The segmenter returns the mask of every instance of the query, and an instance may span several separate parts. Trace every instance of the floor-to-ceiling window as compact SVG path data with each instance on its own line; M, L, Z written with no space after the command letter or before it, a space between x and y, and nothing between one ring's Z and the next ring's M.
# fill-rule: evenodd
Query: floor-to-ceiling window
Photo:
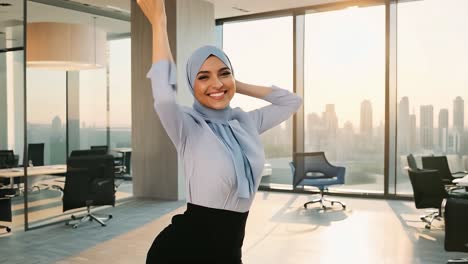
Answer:
M223 27L223 49L228 55L233 65L235 78L243 82L267 86L274 85L293 91L293 16L288 16L264 19L243 22L225 23ZM270 186L281 185L291 185L292 179L289 163L292 158L292 119L289 119L278 126L264 133L261 137L265 148L266 162L261 184ZM234 107L238 106L247 111L258 108L268 103L263 101L242 95L236 94L231 105Z
M346 166L346 179L343 187L347 191L370 192L383 192L384 174L385 82L385 5L371 7L351 8L333 11L305 14L304 53L304 148L305 152L316 151L324 151L326 156L331 163Z
M107 128L108 124L107 119L107 68L98 68L100 69L83 70L79 72L79 118L79 128L79 135L80 149L88 149L92 146L103 146L107 145Z
M468 97L468 35L466 30L468 2L463 0L426 0L424 1L409 1L398 4L397 37L397 71L398 81L397 100L398 126L396 167L397 193L402 194L413 193L405 168L407 164L406 157L411 152L415 157L420 168L422 155L447 155L451 171L468 170L468 117L465 113Z
M110 130L110 144L111 148L126 148L131 147L131 51L131 42L130 38L125 38L116 40L109 41L109 88L110 120L109 124Z

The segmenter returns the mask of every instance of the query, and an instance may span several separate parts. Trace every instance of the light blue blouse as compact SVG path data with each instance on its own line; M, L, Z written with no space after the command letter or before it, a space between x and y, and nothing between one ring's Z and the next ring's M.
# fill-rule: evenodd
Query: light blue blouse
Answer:
M254 194L249 198L240 198L237 193L237 181L234 163L226 146L215 134L202 116L192 108L177 105L175 93L175 65L168 61L159 61L153 65L146 77L151 78L154 101L154 107L166 131L177 150L180 159L183 163L185 173L186 195L187 202L207 207L242 212L248 211L254 199ZM302 105L302 98L286 90L273 86L273 91L262 99L272 104L252 111L246 112L239 108L232 108L232 114L235 118L228 123L233 129L237 129L236 133L245 133L243 138L247 140L244 144L253 145L252 149L258 157L251 165L253 177L255 178L255 192L258 188L265 158L259 135L286 120Z

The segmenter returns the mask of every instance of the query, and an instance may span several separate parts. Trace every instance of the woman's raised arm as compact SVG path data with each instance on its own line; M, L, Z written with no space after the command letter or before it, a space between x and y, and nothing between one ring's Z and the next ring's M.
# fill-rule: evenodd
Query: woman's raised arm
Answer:
M170 48L167 32L167 20L166 16L164 0L137 0L137 3L140 7L152 26L153 40L153 47L152 52L153 64L161 60L167 60L173 62L172 54Z

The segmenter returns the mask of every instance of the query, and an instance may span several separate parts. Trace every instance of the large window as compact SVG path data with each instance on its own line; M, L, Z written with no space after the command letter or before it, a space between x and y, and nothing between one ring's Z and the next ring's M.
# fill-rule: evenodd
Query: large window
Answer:
M114 40L109 42L109 82L110 124L110 144L112 148L126 148L131 147L131 41L128 37L124 39Z
M27 129L28 143L44 143L44 164L48 165L59 164L65 164L67 155L66 154L66 71L43 70L28 68L27 71Z
M385 5L372 7L354 8L325 12L307 14L305 18L304 82L304 148L305 152L324 151L331 163L346 166L346 182L343 188L348 191L371 192L383 192L384 176L385 74Z
M85 70L79 71L79 96L80 138L80 149L88 149L92 146L98 146L107 145L107 75L106 68L99 68L101 69Z
M428 155L446 155L452 171L466 170L468 165L468 117L465 113L468 97L468 78L466 73L468 68L468 37L466 33L468 2L463 0L427 0L401 3L398 6L397 68L398 82L398 128L397 151L397 194L412 193L411 187L405 168L406 164L406 155L412 152L421 168L421 156Z
M223 33L223 48L230 58L234 68L235 78L243 82L265 86L274 85L293 91L293 20L291 16L283 17L244 22L224 24ZM289 163L292 159L292 118L278 126L264 133L262 139L265 148L266 162L262 184L266 185L275 184L291 184L292 178ZM267 102L241 95L236 93L231 105L234 107L238 106L247 111L264 106Z

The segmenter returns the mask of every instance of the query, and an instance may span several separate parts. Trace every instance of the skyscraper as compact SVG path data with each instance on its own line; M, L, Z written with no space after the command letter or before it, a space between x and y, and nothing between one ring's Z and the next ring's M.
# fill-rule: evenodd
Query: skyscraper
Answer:
M324 130L325 133L323 147L326 152L327 150L327 155L332 160L336 159L336 145L338 125L338 119L335 110L334 104L326 104L322 119L323 120Z
M408 153L410 148L409 144L410 140L410 131L409 108L409 102L408 97L402 97L399 104L398 109L398 144L398 148L400 153Z
M440 109L438 117L438 145L441 151L446 152L447 152L448 144L449 133L448 129L449 127L448 123L449 119L449 114L448 109Z
M323 115L324 124L326 129L330 136L331 135L336 136L337 129L338 127L338 119L335 111L335 107L334 104L326 104L325 111Z
M372 112L372 106L370 101L369 100L365 100L361 102L360 121L360 135L368 137L372 137L372 131L373 127L372 122L373 122L372 117L373 119Z
M453 104L453 128L454 138L458 139L454 142L454 152L458 154L461 154L463 146L464 138L464 100L459 96L457 96L454 101Z
M424 105L420 106L420 133L421 147L425 149L432 149L433 147L433 141L434 137L433 132L434 128L433 123L433 106L431 105Z
M454 129L456 129L460 131L464 131L464 100L459 96L457 96L453 103L453 125Z
M409 117L409 148L408 152L413 152L416 150L417 140L416 118L416 116L415 114L411 114Z

